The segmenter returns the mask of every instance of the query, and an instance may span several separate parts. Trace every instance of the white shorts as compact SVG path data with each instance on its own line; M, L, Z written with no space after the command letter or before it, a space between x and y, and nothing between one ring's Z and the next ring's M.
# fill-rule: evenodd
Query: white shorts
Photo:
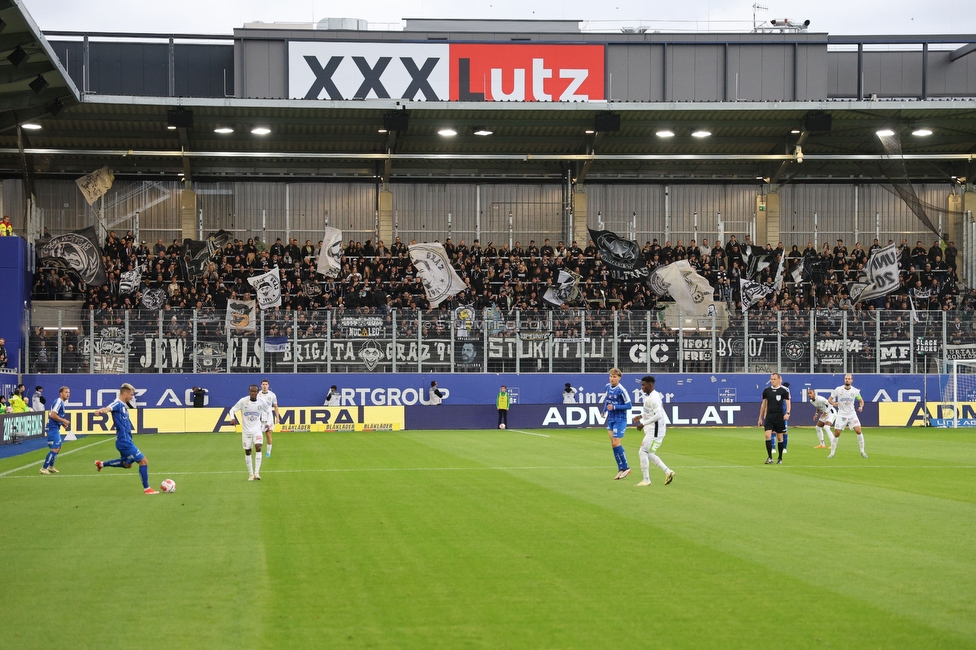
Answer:
M834 424L836 417L836 412L821 412L818 420L818 424L826 422L828 424Z
M263 433L252 434L242 433L242 445L245 450L252 448L254 444L263 444Z
M643 428L644 436L641 446L646 451L653 453L661 446L666 434L666 424L660 420L650 425L647 425Z
M857 415L847 416L837 415L833 424L834 431L842 431L849 426L852 430L861 426Z

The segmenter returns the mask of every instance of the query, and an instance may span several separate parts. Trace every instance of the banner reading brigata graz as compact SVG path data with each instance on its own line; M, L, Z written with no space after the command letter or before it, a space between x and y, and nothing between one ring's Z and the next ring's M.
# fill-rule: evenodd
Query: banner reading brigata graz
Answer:
M405 99L423 101L497 101L576 102L605 100L603 45L463 43L450 44L289 42L289 97L299 99L353 100L377 98Z

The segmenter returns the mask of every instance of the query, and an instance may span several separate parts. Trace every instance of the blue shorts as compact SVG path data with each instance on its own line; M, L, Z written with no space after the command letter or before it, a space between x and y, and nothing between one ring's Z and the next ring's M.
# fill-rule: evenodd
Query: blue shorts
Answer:
M117 448L124 463L127 464L132 464L137 463L145 458L144 454L133 444L123 445L116 444Z
M62 440L61 436L60 431L55 432L47 431L47 445L51 448L60 448L62 445Z
M614 420L610 420L608 416L607 425L607 429L610 431L613 438L623 438L627 427L627 419Z

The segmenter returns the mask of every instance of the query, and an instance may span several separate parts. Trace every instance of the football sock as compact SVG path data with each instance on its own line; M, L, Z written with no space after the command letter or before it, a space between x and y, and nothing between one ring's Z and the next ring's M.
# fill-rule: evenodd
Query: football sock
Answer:
M618 450L619 448L621 466L621 470L625 470L629 468L629 466L626 458L626 454L624 449L622 445L617 448Z
M655 454L649 452L649 460L655 464L659 468L664 472L667 473L669 469L662 459Z
M43 468L47 468L54 465L54 459L56 455L53 451L49 451L47 455L43 464Z
M103 467L124 467L123 459L118 458L103 462Z
M614 456L614 459L618 467L618 471L622 470L623 468L621 463L619 451L620 447L612 447L612 451Z
M783 437L782 444L782 448L786 448L788 444L788 433L784 432Z
M830 438L831 446L831 454L832 452L833 454L836 449L839 440L839 436L838 436L831 434Z
M142 482L144 488L149 488L148 469L148 465L139 465L139 471Z
M252 456L250 455L245 455L246 466L248 470L249 475L253 475Z
M771 439L767 439L766 441L765 439L765 444L768 457L770 458L772 457L773 443Z
M816 428L816 432L818 437L819 444L822 445L824 444L824 431L822 427L818 426L814 428Z
M259 475L262 461L262 457L260 451L254 455L254 471L255 475Z
M779 441L778 452L778 459L782 460L782 456L785 446L785 441Z
M640 465L644 480L650 482L649 464L650 465L649 455L642 445L638 453L639 453Z
M272 445L270 444L268 444L266 448L266 453L269 458L271 455L272 449Z
M864 441L863 434L857 434L857 439L860 451L861 452L863 453L865 449L864 445ZM53 459L51 464L53 465Z

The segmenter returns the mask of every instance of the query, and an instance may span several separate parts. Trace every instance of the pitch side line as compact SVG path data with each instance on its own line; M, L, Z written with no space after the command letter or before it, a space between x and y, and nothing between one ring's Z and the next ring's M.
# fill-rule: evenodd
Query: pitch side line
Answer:
M39 460L17 468L0 473L0 478L4 478L11 474L43 463L44 459ZM74 453L108 441L110 439L105 439L74 449L58 454L59 457L69 455Z
M440 467L378 468L287 469L274 470L264 469L263 474L309 473L397 472L448 471L502 471L525 470L607 470L606 464L598 466L516 466L500 467ZM976 465L958 466L897 466L875 465L796 465L780 466L776 469L765 470L763 465L729 465L679 466L678 471L693 470L726 469L754 469L773 472L791 468L800 469L903 469L907 470L932 469L942 470L949 469L960 469L969 470L976 469ZM243 474L243 470L164 472L154 469L155 474L164 474L168 476L223 475ZM0 479L22 479L26 478L50 481L51 479L36 475L8 476L8 474L39 464L39 461L26 466L0 474ZM111 472L107 473L61 474L57 478L68 478L104 476L117 477L130 476L123 472Z
M516 433L517 433L542 437L550 438L551 436L544 434L536 433L527 431L517 430L509 430Z

